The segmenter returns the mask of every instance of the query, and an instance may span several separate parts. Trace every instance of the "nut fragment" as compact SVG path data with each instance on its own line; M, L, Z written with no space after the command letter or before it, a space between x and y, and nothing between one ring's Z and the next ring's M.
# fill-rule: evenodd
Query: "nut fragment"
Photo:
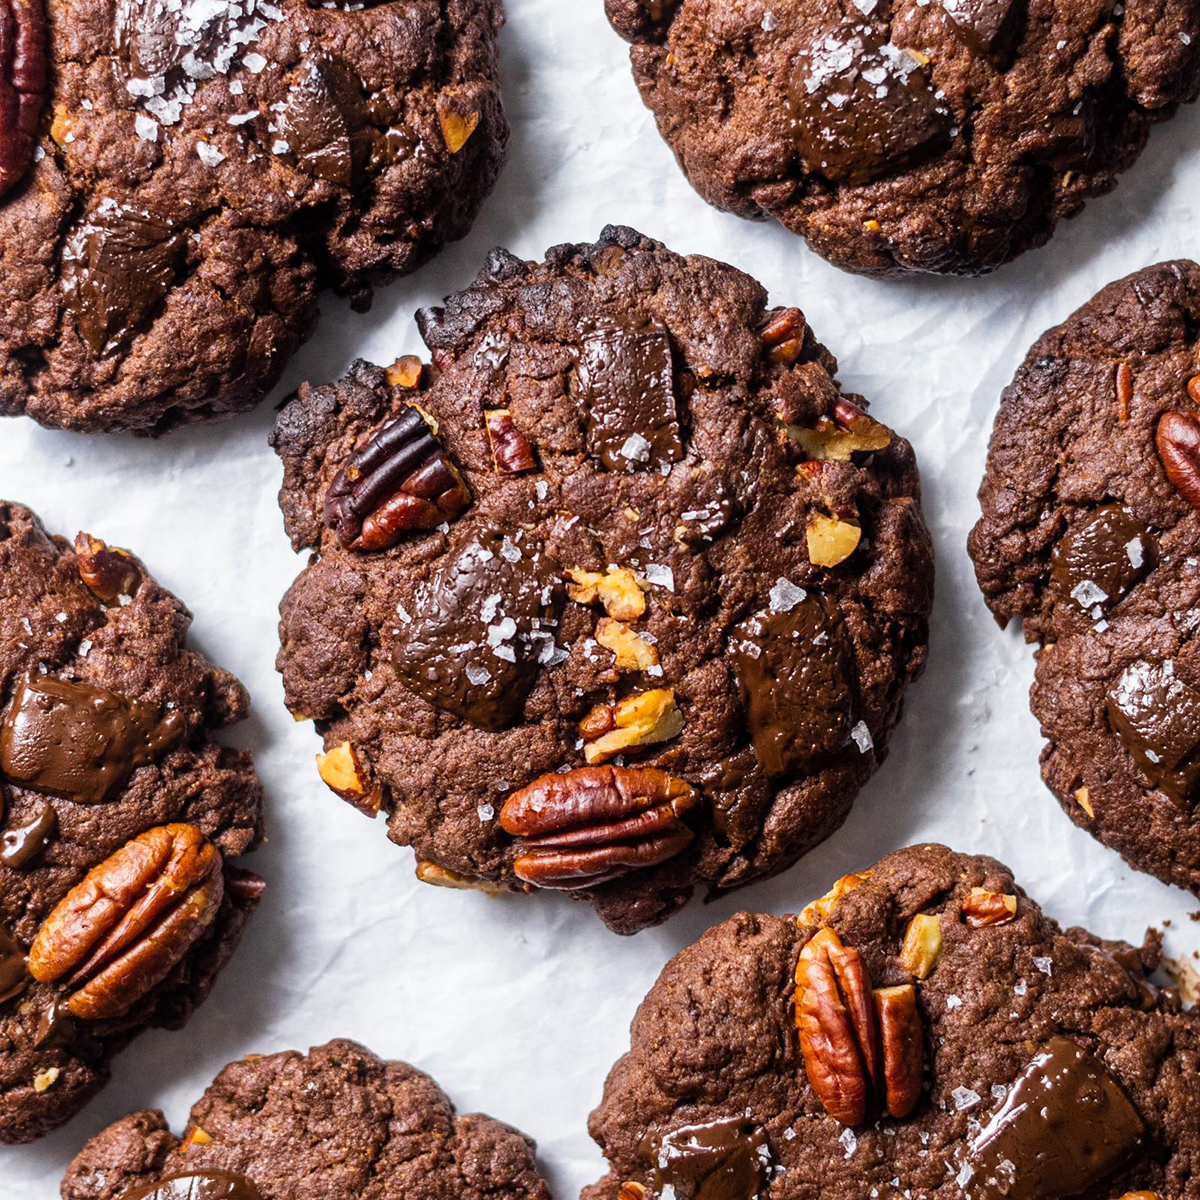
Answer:
M626 697L615 705L598 705L591 710L580 725L580 733L587 741L584 750L585 759L591 765L601 764L624 749L663 742L680 735L684 726L683 715L676 706L673 689L656 689Z
M622 1184L619 1190L618 1196L618 1200L644 1200L647 1194L647 1190L644 1185L636 1182L628 1182Z
M915 988L911 984L875 990L874 997L882 1047L883 1098L890 1116L901 1120L911 1113L919 1101L922 1088L924 1061L924 1036Z
M812 926L831 916L837 905L844 896L871 878L872 872L865 871L845 875L836 881L832 889L823 896L807 905L797 917L797 925L801 927Z
M767 357L772 363L790 365L796 362L803 348L806 331L805 317L798 308L776 309L770 316L760 335L763 343L768 349Z
M870 417L859 407L843 397L839 397L834 406L833 418L822 417L814 428L791 425L786 426L788 436L799 444L810 459L821 461L849 461L853 453L882 450L890 444L894 436L890 429Z
M203 1145L210 1144L213 1139L205 1130L198 1126L193 1126L186 1134L179 1148L180 1154L186 1154L191 1145Z
M566 586L569 599L582 604L601 603L609 617L622 622L636 621L645 611L646 603L642 588L634 572L626 568L611 566L604 572L590 572L577 567L568 568L567 574L575 584Z
M474 890L492 894L500 894L507 890L504 885L493 881L459 873L427 860L419 860L416 866L416 876L419 881L428 885L459 890Z
M345 741L326 753L315 755L320 777L332 790L344 799L360 796L365 790L357 754L351 742Z
M1121 361L1116 368L1115 380L1118 411L1118 418L1121 423L1126 423L1130 415L1133 395L1132 371L1127 361Z
M385 371L385 379L390 386L407 390L413 390L418 388L424 375L424 367L419 357L412 355L407 355L399 358Z
M810 516L806 531L807 542L810 561L813 565L830 568L838 565L850 556L858 546L862 536L861 525L855 520L845 520L820 514Z
M324 497L324 520L345 547L375 552L392 546L408 531L431 529L457 517L470 504L470 493L458 470L449 461L419 409L411 405L385 423L365 445L354 453L335 477Z
M1004 924L1014 919L1017 912L1017 897L1013 895L995 893L975 887L963 902L961 910L964 920L968 926L975 929Z
M451 110L439 108L438 116L446 145L451 154L459 153L475 131L479 124L481 115L478 111L460 114Z
M603 766L546 774L508 798L499 816L503 831L522 839L513 868L518 877L534 886L569 890L592 887L622 874L662 863L682 851L695 836L680 817L699 803L699 795L689 784L659 769Z
M60 1068L56 1067L51 1067L35 1074L33 1081L33 1085L35 1092L40 1093L44 1092L56 1082L60 1075Z
M97 866L55 908L39 929L29 953L29 973L41 983L62 982L67 989L76 989L68 1001L69 1012L82 1019L100 1019L118 1016L165 978L212 923L224 893L221 854L194 825L174 824L154 828L134 839Z
M622 622L605 616L598 622L595 637L596 641L615 655L616 665L620 670L646 671L659 664L659 656L656 648Z
M517 428L508 409L485 410L485 422L494 461L499 471L514 474L536 469L537 463L530 443Z
M1200 375L1197 375L1190 379L1187 388L1188 393L1190 397L1195 403L1200 404Z
M39 123L47 86L46 20L42 0L4 0L0 7L0 196L9 191L26 173L33 159Z
M920 980L928 978L938 964L943 952L943 942L938 915L919 914L914 916L908 925L900 953L901 962L914 977Z
M1087 814L1091 818L1095 819L1095 813L1090 801L1090 793L1088 787L1082 786L1073 793L1076 801Z
M74 546L79 573L84 583L104 604L111 604L117 601L120 595L130 596L136 591L139 580L138 570L127 550L108 546L103 541L81 532L76 537Z
M1168 411L1160 418L1156 431L1156 446L1167 476L1180 495L1196 508L1200 508L1200 418Z

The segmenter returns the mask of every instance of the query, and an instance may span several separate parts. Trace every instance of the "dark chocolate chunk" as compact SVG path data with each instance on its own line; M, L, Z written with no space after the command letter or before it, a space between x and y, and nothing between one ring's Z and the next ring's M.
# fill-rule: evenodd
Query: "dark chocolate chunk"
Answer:
M19 785L86 803L103 802L137 768L152 762L182 736L183 723L177 714L162 715L156 706L129 700L109 690L82 683L37 676L21 680L0 725L0 774Z
M211 1169L169 1175L160 1181L146 1184L124 1194L120 1200L261 1200L259 1190L249 1178L234 1172Z
M836 605L826 597L806 593L781 580L772 594L772 609L752 616L735 628L731 648L754 749L761 766L771 776L787 775L805 767L809 769L846 746L850 739L852 702L852 653Z
M56 811L52 805L46 803L37 816L27 823L4 831L0 836L0 865L16 869L23 868L39 854L56 825Z
M363 118L363 99L359 80L345 64L324 57L301 64L301 76L290 88L274 123L275 129L264 136L265 143L273 148L278 141L288 146L284 154L290 156L301 171L342 186L349 186L365 163L371 151L371 135Z
M12 998L21 992L28 983L27 960L25 952L6 929L0 924L0 1003Z
M1072 526L1055 545L1051 558L1051 582L1060 594L1073 600L1080 608L1097 618L1117 603L1132 587L1149 573L1157 559L1156 542L1145 524L1123 506L1111 504L1099 507L1083 521Z
M34 1039L34 1046L39 1048L61 1046L68 1044L75 1033L75 1020L69 1009L69 998L65 996L57 996L41 1014Z
M410 688L431 703L483 729L500 730L512 724L519 716L541 665L559 661L554 635L562 595L561 582L539 546L520 534L510 536L495 530L478 531L455 558L446 563L419 593L414 606L420 615L401 631L395 654L396 669Z
M1142 1139L1145 1124L1104 1064L1068 1038L1054 1036L1014 1083L1004 1103L970 1145L967 1162L974 1173L963 1189L969 1200L1050 1200L1082 1194L1125 1164Z
M745 1118L731 1118L678 1128L662 1136L649 1136L642 1142L642 1153L652 1163L651 1182L656 1195L663 1196L670 1187L678 1200L753 1200L763 1186L771 1159L770 1146L765 1130Z
M681 460L683 451L670 338L664 329L602 328L582 338L578 369L584 405L587 415L588 450L611 471L629 471L654 468Z
M799 55L790 93L794 138L807 168L831 180L861 183L909 166L946 139L953 121L948 109L939 102L916 56L884 40L868 24L846 23L820 36Z
M938 0L950 19L953 26L970 46L979 53L990 54L1006 53L1011 47L1014 36L1019 29L1024 5L1016 0Z
M1131 664L1107 690L1106 705L1110 722L1142 770L1166 794L1179 804L1194 801L1195 786L1200 777L1200 758L1194 754L1200 744L1200 692L1177 678L1173 662L1153 663L1142 660Z

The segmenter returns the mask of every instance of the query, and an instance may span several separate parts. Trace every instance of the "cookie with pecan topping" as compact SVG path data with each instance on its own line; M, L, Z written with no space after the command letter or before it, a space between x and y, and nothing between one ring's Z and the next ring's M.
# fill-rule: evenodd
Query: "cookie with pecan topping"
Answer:
M226 1066L192 1108L183 1138L172 1135L162 1112L144 1111L129 1115L92 1138L67 1169L60 1192L64 1200L312 1200L358 1195L384 1200L548 1200L550 1192L536 1169L533 1142L512 1128L484 1114L460 1115L433 1079L405 1063L383 1060L352 1041L336 1040L302 1054L296 1051L247 1056Z
M392 841L415 848L421 879L449 885L562 890L592 903L609 926L627 933L665 918L698 886L722 891L783 870L835 829L884 756L905 687L925 663L933 565L911 447L835 383L836 365L796 308L770 308L761 286L728 265L680 256L628 229L608 228L596 244L554 247L538 265L495 250L474 286L417 317L433 359L429 369L407 358L386 371L360 363L336 385L303 387L283 409L272 438L286 468L281 502L292 545L319 552L283 600L279 664L290 709L315 721L326 747L319 768L332 790L370 815L384 814Z
M1014 0L605 0L612 26L630 43L635 84L691 183L708 202L746 218L773 217L838 267L873 275L926 272L982 274L1049 239L1059 221L1079 214L1087 199L1107 193L1142 151L1152 127L1200 93L1200 14L1192 0L1064 0L1054 3Z
M896 851L865 871L844 878L795 918L743 913L717 926L668 963L633 1019L630 1049L613 1067L589 1128L608 1160L609 1175L582 1193L582 1200L805 1200L819 1196L918 1196L934 1200L1115 1200L1195 1200L1200 1190L1192 1165L1200 1148L1200 1100L1193 1083L1200 1056L1200 1018L1149 979L1161 960L1161 938L1151 931L1140 948L1057 926L995 860L924 845Z
M145 1027L179 1028L210 990L264 889L263 880L233 863L262 838L262 794L249 754L218 745L214 731L246 718L250 702L238 681L185 646L191 615L130 553L82 533L74 545L47 533L32 511L0 501L0 1143L28 1142L59 1126L79 1111L109 1079L111 1058Z
M1072 820L1121 854L1132 866L1200 894L1200 556L1200 265L1177 260L1148 268L1109 286L1035 344L1001 401L980 496L983 513L970 537L970 549L984 596L999 621L1022 620L1026 639L1040 644L1031 704L1048 742L1042 753L1042 776Z
M448 241L465 235L499 173L509 134L500 103L496 38L502 19L502 0L380 0L374 3L236 0L191 5L150 0L45 0L48 38L41 17L43 0L10 0L0 7L0 108L12 128L0 137L0 242L5 246L5 270L0 281L0 415L26 414L46 426L158 434L186 423L216 419L257 404L315 324L318 288L332 287L366 308L374 288L414 270Z

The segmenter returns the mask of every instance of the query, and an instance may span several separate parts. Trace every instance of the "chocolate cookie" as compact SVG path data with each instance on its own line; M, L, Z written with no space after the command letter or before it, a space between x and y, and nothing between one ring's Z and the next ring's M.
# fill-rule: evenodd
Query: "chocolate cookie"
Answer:
M0 1143L27 1142L68 1121L108 1081L110 1059L146 1026L181 1027L232 953L264 887L262 879L227 863L262 840L262 793L248 754L218 746L212 731L245 718L250 700L237 680L185 647L191 613L153 580L139 560L84 533L71 545L47 534L33 512L0 501Z
M1200 1148L1200 1020L1146 978L1160 960L1160 942L1150 934L1140 949L1077 929L1063 931L1020 890L1001 863L928 845L893 852L867 871L845 877L795 919L744 913L712 929L668 964L633 1019L630 1051L615 1065L589 1128L611 1165L607 1178L582 1192L582 1200L812 1200L816 1197L920 1197L924 1200L1113 1200L1196 1200L1200 1186L1194 1167Z
M334 386L304 386L282 412L272 438L286 468L281 503L293 546L317 551L282 603L280 667L292 712L315 721L327 747L320 773L335 791L370 815L385 812L392 841L415 848L420 879L455 886L562 889L591 902L610 927L627 933L667 917L698 884L725 890L782 870L839 826L859 789L882 761L905 687L925 663L933 565L911 447L837 387L835 360L816 340L798 309L768 309L763 288L731 267L701 257L682 257L628 229L607 228L595 245L558 246L536 265L495 250L474 286L417 317L434 367L404 358L387 371L361 363Z
M155 0L46 0L51 36L39 57L41 0L18 0L6 7L22 18L13 61L5 55L8 25L0 29L0 112L21 104L0 141L0 242L6 249L0 282L0 415L25 413L48 427L157 434L186 422L213 419L250 407L275 383L287 358L311 332L320 287L333 287L366 308L373 288L416 268L444 243L465 234L500 170L509 132L500 106L495 38L502 20L501 0L381 0L371 3L234 0L192 5ZM32 111L34 133L47 70L52 83L40 140L34 147L26 129ZM35 160L24 181L7 191L27 156Z
M605 0L615 30L631 42L634 80L690 181L707 201L744 217L774 217L836 266L877 276L913 271L981 274L1048 240L1060 220L1078 214L1087 198L1108 192L1144 147L1150 128L1200 92L1200 9L1190 0L839 0Z
M536 1171L533 1142L510 1127L484 1115L460 1116L432 1078L403 1063L384 1061L352 1041L336 1040L302 1055L292 1050L267 1056L250 1055L225 1067L192 1110L183 1139L173 1136L161 1112L144 1111L127 1116L93 1138L69 1166L61 1186L62 1200L311 1200L358 1196L368 1200L550 1200L549 1190Z
M1200 268L1192 262L1156 265L1110 286L1036 344L1002 399L980 495L983 515L970 536L970 549L985 598L1000 622L1021 618L1026 638L1041 644L1031 705L1049 742L1042 754L1042 774L1070 817L1139 868L1200 894L1200 556Z

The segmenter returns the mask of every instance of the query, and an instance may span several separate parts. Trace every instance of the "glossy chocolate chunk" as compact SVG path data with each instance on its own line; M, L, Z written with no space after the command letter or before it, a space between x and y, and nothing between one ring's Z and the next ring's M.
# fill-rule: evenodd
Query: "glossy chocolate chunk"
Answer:
M1113 606L1137 583L1149 573L1157 560L1157 543L1145 524L1126 508L1113 504L1101 507L1080 523L1074 524L1055 546L1051 561L1051 583L1061 596L1068 597L1081 609L1097 618Z
M651 1183L656 1195L664 1196L671 1187L677 1200L753 1200L763 1186L772 1159L766 1132L751 1121L739 1117L676 1129L661 1137L648 1137L642 1144L640 1152L652 1162Z
M682 459L683 452L671 346L666 330L616 327L594 331L583 338L577 370L587 417L588 450L610 470L623 472L653 468Z
M1002 54L1009 50L1020 27L1025 0L938 0L955 28L972 48L982 54Z
M1141 1140L1144 1130L1142 1119L1102 1062L1067 1038L1055 1037L1037 1054L1011 1087L1006 1100L969 1147L967 1162L973 1173L963 1190L969 1200L1055 1200L1084 1193L1125 1164Z
M1200 692L1177 678L1173 661L1154 663L1142 660L1131 664L1108 689L1106 707L1110 722L1144 773L1170 798L1178 803L1194 803L1200 772Z
M126 346L165 297L174 280L185 249L185 239L166 222L132 204L106 197L93 207L67 237L63 250L63 294L84 339L97 355L107 355Z
M0 924L0 1002L6 1001L20 993L28 983L27 960L25 952L7 930Z
M524 535L481 530L420 591L414 600L415 616L401 626L394 659L401 679L428 702L483 729L500 730L512 724L520 715L541 667L561 660L554 636L562 595L561 584L538 544Z
M264 135L267 145L275 152L291 157L299 169L313 176L344 186L349 186L371 152L371 137L362 118L363 99L358 79L344 64L323 58L302 64L300 77L290 88L274 123L274 131ZM280 143L288 149L275 149Z
M765 772L775 777L810 768L842 748L849 742L853 701L851 652L836 605L826 598L783 583L772 594L772 609L747 619L735 629L731 648L755 753Z
M56 811L52 805L45 803L37 816L24 824L7 829L0 836L0 865L16 869L23 868L38 856L56 825Z
M61 1046L65 1045L71 1041L76 1029L75 1020L69 1009L69 997L58 995L40 1015L34 1038L34 1045L39 1048Z
M250 1179L238 1173L223 1170L209 1169L171 1175L158 1182L148 1183L122 1194L120 1200L261 1200L260 1192Z
M834 181L861 183L908 166L947 137L953 123L949 110L939 102L916 56L883 39L868 25L848 22L820 36L798 56L790 92L793 136L807 169Z
M17 785L84 803L103 802L138 767L152 762L180 737L184 729L177 713L163 717L155 706L129 700L105 688L36 675L20 681L0 725L0 774Z

